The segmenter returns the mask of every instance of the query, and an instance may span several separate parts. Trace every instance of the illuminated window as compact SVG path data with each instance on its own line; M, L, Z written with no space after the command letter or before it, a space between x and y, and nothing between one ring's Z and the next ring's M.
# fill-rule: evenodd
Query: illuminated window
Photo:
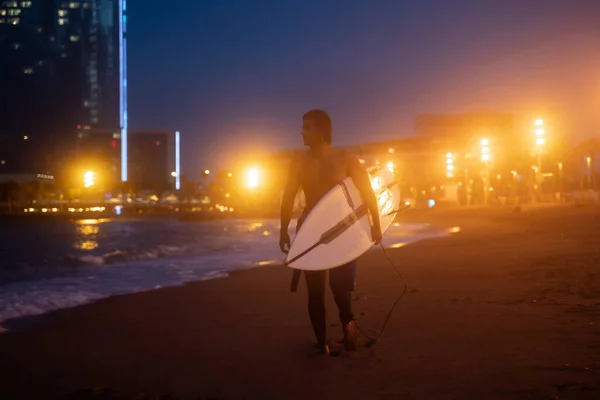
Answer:
M5 160L1 160L0 163L1 164L3 165L7 163L6 162Z
M70 41L73 42L78 42L79 40L79 36L75 35L71 35L70 37Z
M7 11L3 9L1 10L0 11L0 15L5 16L7 13Z
M21 44L19 43L15 43L14 42L13 47L15 50L20 48L21 46Z
M66 10L58 10L58 16L63 17L67 15L68 11Z
M7 20L9 24L16 25L18 25L20 21L21 20L17 17L13 17L15 18L10 18Z
M79 8L80 4L77 2L70 2L69 4L69 8L73 9L78 8Z
M21 7L26 8L27 8L31 7L32 3L32 1L22 1L21 3Z
M20 9L10 9L12 10L8 10L8 15L13 16L15 16L20 15L21 11Z
M24 71L24 73L28 75L33 74L33 68L25 68Z
M66 18L59 18L58 21L59 25L64 25L68 23L68 19Z
M17 7L17 1L4 1L2 4L3 6L8 7Z
M6 20L2 18L0 18L0 24L2 24L6 23Z

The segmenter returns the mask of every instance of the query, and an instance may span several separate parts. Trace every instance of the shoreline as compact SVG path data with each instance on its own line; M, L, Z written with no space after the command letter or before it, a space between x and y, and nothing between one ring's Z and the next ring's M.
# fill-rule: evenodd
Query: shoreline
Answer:
M297 294L289 293L290 270L276 266L235 271L225 278L104 299L87 305L47 314L35 324L0 336L0 374L7 383L0 386L0 398L53 398L78 393L77 398L139 398L141 392L156 396L166 394L183 399L285 398L380 399L403 398L429 399L502 398L597 398L600 388L600 257L598 223L600 219L598 208L569 207L503 212L478 211L431 214L434 223L447 227L461 226L460 234L387 250L407 280L408 291L396 310L383 337L374 346L333 358L310 358L313 337L306 312L306 294L302 280ZM374 251L359 259L358 284L353 305L362 329L369 333L380 326L401 286L382 253ZM329 335L337 338L341 334L330 292L327 296ZM408 214L399 222L414 222ZM25 385L34 378L37 385Z
M81 265L87 272L81 275L73 276L49 276L42 279L19 280L0 285L5 307L0 307L0 335L15 330L21 330L20 326L28 326L30 322L20 323L20 319L31 320L57 311L70 309L91 304L108 298L131 294L142 293L172 287L180 287L191 283L227 277L237 272L270 266L279 268L286 267L282 261L283 256L273 259L265 258L251 264L226 267L222 269L197 269L195 278L180 278L180 281L167 280L155 281L156 285L147 283L147 277L140 276L139 288L129 290L125 287L117 293L105 292L112 282L116 284L119 274L130 275L126 272L135 270L139 274L143 275L144 265L158 262L163 264L168 263L180 264L180 270L186 270L185 265L202 260L196 255L171 258L150 258L119 262L91 263ZM437 227L432 226L435 232L424 232L420 229L411 227L407 236L402 231L400 237L395 237L387 242L386 248L393 248L396 242L401 241L403 245L415 243L424 240L449 235L449 233L439 231ZM19 293L27 292L32 290L38 293L38 298L47 299L56 305L48 307L48 303L43 301L40 303L27 297L20 297ZM19 305L13 311L8 303L10 298ZM88 285L84 276L89 274L88 278L100 283ZM73 289L63 292L57 288L67 285ZM87 293L88 299L80 299L79 292ZM4 318L7 312L7 315L25 313L17 317ZM367 253L379 251L378 247L374 246ZM107 281L106 274L113 279ZM104 256L94 256L99 259ZM128 270L123 272L123 267ZM272 249L276 249L275 243Z
M114 221L151 220L179 221L189 223L197 223L232 220L279 219L279 212L249 212L245 213L237 212L193 211L144 212L139 214L130 210L118 216L113 211L75 212L66 212L30 213L26 212L6 213L0 213L0 222L43 221L73 221L87 219L109 219ZM570 204L545 203L516 206L474 206L440 205L432 208L422 207L411 207L400 212L397 221L406 218L414 221L421 219L428 220L446 214L462 214L471 215L475 213L510 213L517 211L551 208L563 208L596 207L596 205ZM293 221L300 216L301 211L296 211L293 216Z

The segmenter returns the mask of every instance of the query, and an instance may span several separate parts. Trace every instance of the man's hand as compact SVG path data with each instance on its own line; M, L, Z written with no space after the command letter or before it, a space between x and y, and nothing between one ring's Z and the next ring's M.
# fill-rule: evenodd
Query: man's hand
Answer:
M371 227L371 231L372 239L375 244L377 244L381 243L382 239L382 235L381 228L378 224L377 226L373 226Z
M281 231L280 235L280 239L279 243L280 249L283 253L288 254L291 244L291 242L289 234L285 231Z

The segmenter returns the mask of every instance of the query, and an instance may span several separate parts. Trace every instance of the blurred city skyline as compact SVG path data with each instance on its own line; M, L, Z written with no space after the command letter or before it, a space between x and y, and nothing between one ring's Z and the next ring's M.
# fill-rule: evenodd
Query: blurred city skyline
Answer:
M598 135L600 99L600 25L600 1L519 1L485 2L472 0L438 1L361 2L305 1L298 5L274 1L168 2L152 0L129 4L129 87L130 125L132 129L156 128L182 131L182 172L194 176L206 168L219 168L241 152L245 154L300 146L300 118L308 108L326 108L334 122L334 143L347 144L412 136L414 117L422 113L459 113L483 110L516 114L516 129L527 133L533 119L540 117L548 121L548 128L575 141Z

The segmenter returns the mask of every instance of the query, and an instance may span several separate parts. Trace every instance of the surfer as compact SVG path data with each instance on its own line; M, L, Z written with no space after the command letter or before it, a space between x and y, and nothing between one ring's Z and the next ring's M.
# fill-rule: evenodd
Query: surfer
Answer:
M324 110L309 110L303 117L302 130L303 144L308 147L308 151L303 152L293 159L282 201L281 216L280 249L287 254L291 244L288 229L292 214L294 201L299 189L303 189L306 199L306 206L297 223L297 230L308 214L323 196L331 189L348 177L352 178L371 214L373 223L371 230L372 240L376 243L381 242L382 236L379 218L377 200L368 175L357 157L348 151L331 145L332 131L331 119ZM357 344L357 332L355 320L352 310L352 293L355 287L356 275L356 260L329 270L329 284L339 311L339 316L343 329L345 349L356 350ZM326 336L325 291L327 270L323 271L304 271L308 294L308 309L311 322L318 344L319 351L324 354L330 354ZM295 275L301 271L295 270Z

